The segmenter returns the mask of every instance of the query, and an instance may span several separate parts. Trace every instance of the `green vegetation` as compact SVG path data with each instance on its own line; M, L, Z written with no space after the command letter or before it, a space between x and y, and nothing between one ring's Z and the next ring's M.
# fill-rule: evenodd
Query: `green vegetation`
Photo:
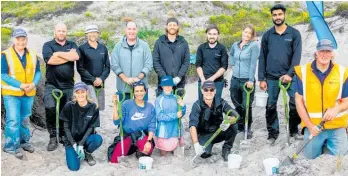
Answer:
M187 28L191 27L191 24L187 22L183 22L182 25L183 28Z
M39 19L44 17L44 15L54 13L59 11L63 12L62 11L80 7L80 6L84 4L80 2L68 1L58 1L54 2L48 1L41 1L29 2L19 1L21 2L15 1L5 1L0 3L2 4L1 11L2 15L5 14L9 16L18 17L18 18L35 19Z
M1 40L2 46L6 46L10 39L12 34L13 30L12 28L5 27L1 27Z
M89 18L93 18L93 14L89 11L87 11L84 13L85 17Z
M151 25L154 26L158 24L160 20L161 19L156 18L152 18L154 19L151 19Z
M157 30L146 28L142 28L138 30L138 37L143 40L147 42L149 45L151 49L152 51L156 40L163 34L163 32L159 30Z
M335 12L336 15L339 15L343 17L348 17L348 3L346 2L342 2L344 3L340 3L337 8Z
M243 7L241 3L231 4L226 4L222 2L220 3L215 3L222 7L222 3L226 5L223 6L225 8L233 9L234 10L233 14L229 15L224 14L216 16L210 16L209 23L213 24L217 24L220 30L221 35L219 40L227 46L231 46L232 43L240 39L242 31L243 26L250 23L254 25L255 29L258 33L265 31L273 25L271 18L271 14L269 10L271 8L268 6L263 6L258 9L253 9L249 6ZM308 12L302 10L289 7L286 13L287 17L286 18L286 23L290 25L294 25L300 23L309 23L309 16Z

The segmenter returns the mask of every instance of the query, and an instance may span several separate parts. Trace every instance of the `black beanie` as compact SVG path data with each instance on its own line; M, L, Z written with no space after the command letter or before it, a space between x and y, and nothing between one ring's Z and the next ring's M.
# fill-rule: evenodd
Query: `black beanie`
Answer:
M179 23L177 19L173 17L169 18L168 18L167 22L167 26L170 22L174 22L178 24L176 25L179 25Z

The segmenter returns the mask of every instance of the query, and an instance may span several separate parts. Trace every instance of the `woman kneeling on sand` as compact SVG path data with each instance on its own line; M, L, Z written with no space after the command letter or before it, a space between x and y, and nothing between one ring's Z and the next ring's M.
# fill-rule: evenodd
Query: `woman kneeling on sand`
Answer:
M184 145L183 134L183 127L181 123L179 125L179 119L185 115L186 107L183 102L181 98L177 98L172 92L174 84L172 76L163 76L161 80L160 86L162 87L163 91L161 95L156 99L155 105L157 120L157 125L156 136L155 140L156 146L161 152L161 156L165 156L169 152L174 151L177 147L179 142L181 147ZM182 108L179 112L178 110L179 104Z
M64 139L64 143L66 154L66 161L69 169L73 171L79 170L80 166L80 160L86 160L89 165L92 166L96 164L96 162L93 158L91 154L93 152L101 146L103 140L101 136L95 132L95 128L100 126L99 110L96 104L89 99L87 95L87 86L84 82L79 82L74 85L74 89L73 100L67 103L62 110L60 116L60 120L64 121L64 127L66 138Z
M146 93L146 87L143 81L133 83L133 87L134 99L126 100L122 105L122 117L120 118L117 112L118 108L116 102L114 105L113 121L116 126L120 126L120 131L123 131L123 135L115 137L113 144L110 145L108 149L108 158L111 163L119 163L118 157L123 156L130 155L136 152L136 157L147 156L151 155L154 147L153 138L156 129L156 125L155 108L150 102L144 101L144 97ZM118 96L114 95L114 101L117 101L117 97Z

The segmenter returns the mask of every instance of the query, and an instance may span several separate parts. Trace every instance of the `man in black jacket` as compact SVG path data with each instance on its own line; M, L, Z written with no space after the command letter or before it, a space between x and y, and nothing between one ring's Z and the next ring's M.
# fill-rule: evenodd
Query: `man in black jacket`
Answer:
M231 149L232 149L236 134L237 134L237 124L230 125L225 127L220 133L212 142L212 143L205 148L203 152L203 146L218 128L219 128L223 121L223 113L227 113L228 111L232 110L232 115L231 113L228 120L233 120L234 118L239 117L238 113L224 100L221 98L215 98L216 91L216 87L213 81L208 80L203 83L202 90L203 100L198 100L193 104L191 112L189 118L189 125L191 137L192 141L194 145L196 155L201 154L201 158L206 158L210 157L213 145L220 142L225 141L222 148L222 157L226 162Z
M96 93L94 89L96 88L100 88L103 86L105 86L104 83L110 72L110 63L109 58L108 51L105 45L98 42L99 33L98 26L94 25L89 25L85 30L86 36L87 34L88 41L79 47L79 50L81 54L81 58L77 62L77 71L81 76L81 80L88 85L88 92L90 97L97 103L100 110L104 110L105 106L105 93L103 87L100 91L99 97L96 97Z
M270 29L263 35L261 43L261 51L259 57L258 79L260 82L260 88L263 90L267 90L269 95L267 103L266 114L266 118L268 134L268 143L273 146L279 135L279 122L277 114L277 102L280 90L278 83L279 79L285 84L291 82L291 86L287 91L290 98L289 106L290 110L289 115L289 120L290 134L292 137L296 137L298 133L298 125L300 124L301 120L297 112L295 104L295 82L296 78L294 75L294 66L299 65L300 63L302 47L301 38L299 31L292 27L285 24L285 15L286 9L282 4L277 4L270 9L272 15L272 19L275 26Z
M156 72L158 76L158 83L163 76L169 76L173 77L174 82L177 86L173 89L179 88L183 88L185 85L185 75L189 67L189 63L190 55L189 47L187 41L182 36L178 35L179 31L179 24L177 18L169 18L167 21L166 34L159 37L155 44L153 52L153 65ZM162 91L162 87L158 86L156 94L160 95Z

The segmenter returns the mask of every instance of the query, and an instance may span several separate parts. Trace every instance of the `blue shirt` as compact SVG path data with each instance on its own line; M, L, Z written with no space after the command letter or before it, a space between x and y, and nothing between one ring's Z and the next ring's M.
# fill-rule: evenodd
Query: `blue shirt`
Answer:
M1 79L7 84L14 87L19 88L20 88L21 82L13 78L8 75L8 65L7 61L6 56L7 55L3 54L1 56ZM41 76L40 67L40 63L38 59L37 61L35 73L34 80L33 78L33 83L37 86L40 80ZM20 56L15 50L15 52L17 56L20 60L23 67L24 68L26 68L26 59L27 49L25 49L23 56Z
M318 69L315 61L313 61L311 65L313 73L314 73L323 85L324 81L328 75L331 71L333 67L333 65L331 61L329 67L325 72L322 72ZM302 81L301 79L297 79L296 84L296 90L298 94L303 95L303 86ZM343 85L342 93L341 97L344 98L348 97L348 79L346 79Z
M138 106L135 102L136 101L132 99L130 100L126 100L122 105L122 109L123 121L122 126L123 124L123 130L127 133L131 133L144 130L155 133L156 127L156 115L154 106L150 103L145 101L145 106L143 107ZM120 124L120 119L116 120L113 121L116 126Z

